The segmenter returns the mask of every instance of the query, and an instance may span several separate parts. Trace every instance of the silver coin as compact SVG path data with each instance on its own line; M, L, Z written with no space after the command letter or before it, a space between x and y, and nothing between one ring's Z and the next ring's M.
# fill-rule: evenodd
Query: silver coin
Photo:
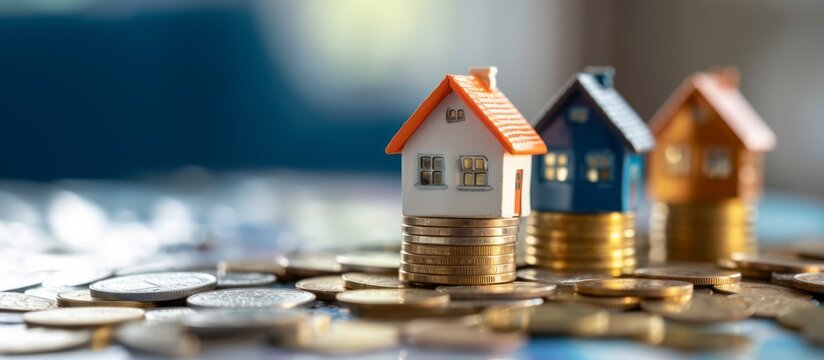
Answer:
M113 278L96 282L90 286L91 296L96 297L120 300L143 301L164 301L182 299L197 293L213 289L216 285L216 277L210 274L195 272L170 272L168 273L155 273L131 275Z
M147 323L181 323L188 317L198 312L192 308L184 307L169 307L163 308L147 309L144 316Z
M217 289L234 288L257 287L265 287L274 284L276 278L273 274L269 274L253 272L228 272L224 273L218 273L217 278Z
M20 291L40 285L49 273L45 272L34 272L30 273L17 273L3 274L0 278L0 292L15 291Z
M79 287L44 287L40 286L42 287L37 287L26 290L24 294L38 297L46 299L53 301L57 301L58 294L65 292L74 291L84 289Z
M32 326L37 326L67 328L84 328L95 327L118 324L130 321L139 320L144 318L144 310L136 308L112 307L75 307L71 308L62 308L28 312L23 315L23 319L26 324Z
M187 299L188 305L196 307L215 308L291 308L301 306L309 303L315 300L315 295L305 291L293 289L278 289L249 288L245 289L231 289L210 291L194 295Z
M140 323L135 322L125 324L117 328L114 335L118 343L128 348L143 352L178 358L190 358L196 355L200 349L200 340L196 337L186 333L181 325L172 323Z
M97 281L105 279L113 275L113 269L100 269L90 268L88 269L74 269L59 271L48 276L43 281L42 286L47 288L58 287L74 287L85 286Z
M56 303L50 300L34 296L19 293L5 292L0 292L0 311L14 311L21 312L51 309L56 307Z
M278 328L293 330L302 323L308 323L311 317L310 313L296 309L273 309L269 308L247 309L219 309L205 310L186 318L184 323L187 329L197 335L214 337L219 336L237 335L239 333L245 333L256 332Z
M82 346L91 342L91 334L87 331L72 331L51 329L19 327L21 328L0 328L0 354L29 354L65 350Z

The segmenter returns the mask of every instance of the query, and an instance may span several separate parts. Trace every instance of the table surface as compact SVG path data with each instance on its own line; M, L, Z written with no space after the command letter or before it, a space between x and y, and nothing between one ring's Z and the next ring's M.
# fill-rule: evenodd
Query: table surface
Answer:
M91 260L107 267L137 266L162 269L171 265L212 264L221 259L245 259L287 252L370 245L392 244L400 241L400 194L397 176L349 174L304 174L287 172L215 175L198 171L134 182L70 181L48 184L0 182L0 228L12 223L28 228L13 238L0 234L0 274L14 270L45 270L49 265L64 267ZM624 340L597 340L562 338L534 338L520 351L504 354L486 354L430 351L408 346L380 352L334 357L360 359L475 358L516 359L602 359L606 358L649 359L671 358L812 359L824 359L824 348L809 345L795 333L784 329L769 320L752 319L723 326L723 330L750 336L751 344L733 351L686 353ZM824 202L793 194L768 192L761 204L758 229L761 245L780 246L794 242L824 237ZM234 344L205 345L199 359L311 359L332 357L318 354L290 352L270 347L261 342L246 342ZM70 359L98 358L107 359L155 358L146 354L134 353L116 345L100 351L81 350L15 358ZM320 303L314 309L341 318L349 317L348 312L333 305Z

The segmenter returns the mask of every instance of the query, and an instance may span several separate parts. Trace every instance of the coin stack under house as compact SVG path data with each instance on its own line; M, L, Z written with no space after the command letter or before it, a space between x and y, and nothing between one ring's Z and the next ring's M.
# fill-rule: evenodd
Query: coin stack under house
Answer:
M512 282L516 279L515 249L519 231L520 218L444 218L404 216L403 221L403 240L399 278L412 283L451 285L482 285Z
M618 276L623 273L631 273L637 265L635 243L635 213L629 212L580 213L543 212L533 210L528 219L527 235L525 241L526 263L559 272L582 273L605 273Z
M653 246L652 251L660 251L665 249L665 253L652 254L652 257L676 261L715 261L728 258L734 253L757 253L756 229L757 207L737 199L718 202L671 205L660 203L653 204L650 226L650 242Z

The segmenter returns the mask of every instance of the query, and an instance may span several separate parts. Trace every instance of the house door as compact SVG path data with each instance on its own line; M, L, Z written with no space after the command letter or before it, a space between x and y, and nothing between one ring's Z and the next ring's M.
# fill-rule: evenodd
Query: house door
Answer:
M514 212L516 216L520 216L521 212L522 194L523 170L523 169L516 170L515 185L515 197Z

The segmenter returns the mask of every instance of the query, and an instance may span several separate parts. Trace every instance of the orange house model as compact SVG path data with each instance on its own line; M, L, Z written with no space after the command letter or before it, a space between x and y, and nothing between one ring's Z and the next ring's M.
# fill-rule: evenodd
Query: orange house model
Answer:
M696 73L686 78L649 122L658 145L649 156L649 190L654 200L672 204L716 202L732 199L755 201L762 191L763 155L774 147L776 142L775 135L738 90L738 71L733 68L725 68L707 73Z

